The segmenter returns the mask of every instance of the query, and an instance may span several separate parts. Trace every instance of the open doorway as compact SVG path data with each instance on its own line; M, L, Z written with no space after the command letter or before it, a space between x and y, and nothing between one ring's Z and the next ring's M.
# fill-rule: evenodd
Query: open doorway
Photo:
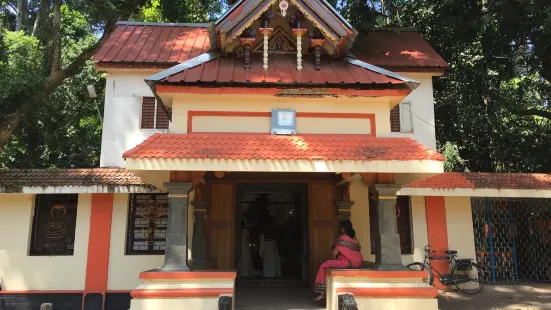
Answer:
M258 184L245 183L237 185L236 218L236 268L238 272L238 284L245 285L274 286L307 285L308 273L308 265L307 188L306 184L272 183Z

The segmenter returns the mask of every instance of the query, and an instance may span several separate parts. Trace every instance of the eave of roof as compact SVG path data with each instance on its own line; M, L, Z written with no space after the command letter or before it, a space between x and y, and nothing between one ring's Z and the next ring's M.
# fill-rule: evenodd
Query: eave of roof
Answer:
M338 134L284 135L233 133L216 134L212 133L182 134L173 134L157 133L150 137L140 144L123 154L123 158L161 158L218 159L273 159L280 160L291 159L310 160L315 159L338 160L427 160L444 161L443 155L424 146L411 138L397 138L375 137L371 135L350 135Z
M152 192L158 192L160 190L125 169L111 168L71 169L55 169L4 169L0 170L0 193L50 194L58 193L129 193Z
M405 185L398 193L399 195L422 196L457 196L480 197L511 197L540 198L551 198L551 174L509 173L467 173L445 172Z
M132 171L153 170L210 171L255 172L335 172L420 173L439 173L443 171L444 156L425 147L411 138L379 138L369 135L313 135L287 136L264 134L229 133L220 134L194 133L192 134L156 134L123 155L126 159L126 168Z

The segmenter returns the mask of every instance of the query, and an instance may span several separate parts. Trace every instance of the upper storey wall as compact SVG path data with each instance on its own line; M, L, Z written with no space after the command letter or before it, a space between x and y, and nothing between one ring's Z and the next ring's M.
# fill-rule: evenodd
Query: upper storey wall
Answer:
M150 97L154 95L143 80L157 71L150 70L110 70L107 75L104 119L102 141L101 167L124 167L123 153L137 145L156 132L173 132L177 133L198 132L239 132L270 133L270 114L272 108L289 108L297 110L297 130L299 134L375 134L380 137L387 136L409 136L432 149L436 148L434 125L434 112L431 74L424 73L403 74L419 81L422 84L403 101L411 103L411 114L403 117L409 117L413 125L413 132L390 132L391 97L355 98L338 98L332 97L314 98L281 97L262 95L219 95L175 94L172 104L173 119L168 130L140 129L142 97Z
M104 111L100 165L102 167L124 167L124 162L122 155L125 151L137 145L156 132L163 132L160 130L140 129L141 113L141 97L154 96L149 87L145 84L144 79L158 71L135 70L137 71L112 71L108 72L106 80L105 102Z

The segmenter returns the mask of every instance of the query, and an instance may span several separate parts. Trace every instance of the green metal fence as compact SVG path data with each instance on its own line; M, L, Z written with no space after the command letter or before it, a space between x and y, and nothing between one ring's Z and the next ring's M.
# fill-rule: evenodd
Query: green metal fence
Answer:
M524 199L496 198L472 198L473 223L477 261L483 268L487 281L491 283L512 283L532 281L551 282L551 199L536 199L528 198Z

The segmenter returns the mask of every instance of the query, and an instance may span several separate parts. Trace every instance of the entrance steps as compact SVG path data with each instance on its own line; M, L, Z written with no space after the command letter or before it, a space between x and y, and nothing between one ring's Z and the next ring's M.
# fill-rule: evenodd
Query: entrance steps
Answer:
M318 310L325 309L325 305L314 301L315 295L310 289L301 287L285 287L283 288L237 288L236 292L235 307L236 310L256 310L260 309L265 310Z

